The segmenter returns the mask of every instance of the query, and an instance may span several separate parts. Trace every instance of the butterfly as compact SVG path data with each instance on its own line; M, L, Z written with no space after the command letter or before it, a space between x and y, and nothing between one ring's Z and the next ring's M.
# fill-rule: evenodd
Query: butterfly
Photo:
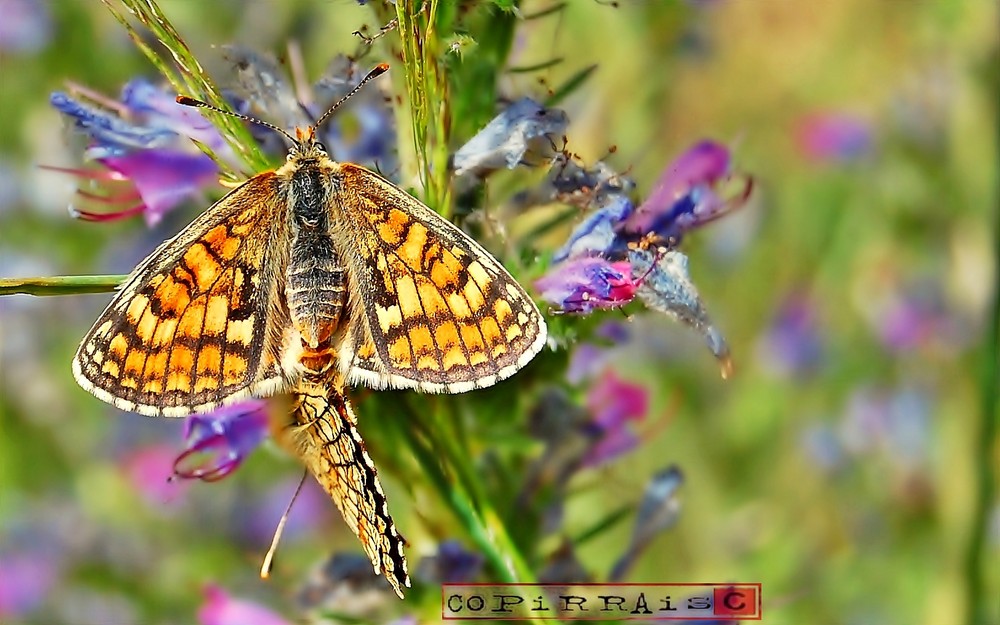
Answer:
M226 195L138 265L83 340L73 362L73 374L84 389L121 409L154 416L186 416L250 397L290 392L294 407L278 438L300 457L333 499L362 543L377 573L385 575L399 596L409 583L401 538L394 527L374 465L361 438L345 391L348 385L455 393L486 387L512 375L540 351L546 340L546 324L530 296L494 257L460 229L376 173L351 163L333 161L316 138L316 130L342 103L389 67L382 63L310 127L296 129L295 137L275 126L180 96L180 104L209 108L272 128L292 142L285 165L256 175Z

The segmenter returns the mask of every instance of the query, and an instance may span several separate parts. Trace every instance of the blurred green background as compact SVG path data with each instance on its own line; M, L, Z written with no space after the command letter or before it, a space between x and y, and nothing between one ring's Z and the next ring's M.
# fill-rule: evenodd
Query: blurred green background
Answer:
M996 470L1000 457L983 457L982 420L998 407L984 404L984 386L1000 384L985 362L997 356L990 310L996 290L998 5L984 0L796 2L792 0L638 1L607 3L573 0L546 18L518 21L508 67L563 60L539 72L500 75L497 92L508 99L545 93L584 67L598 65L587 82L559 105L569 114L569 147L589 163L602 157L635 178L641 198L670 160L700 138L713 138L733 146L738 167L756 177L755 196L743 211L691 235L684 246L702 297L733 350L737 375L725 382L698 338L680 326L646 316L634 322L635 350L615 359L616 375L649 388L652 403L636 451L573 478L562 532L574 536L620 505L637 503L651 474L673 462L686 473L679 523L656 538L629 576L632 581L762 581L765 623L940 624L968 622L969 540L982 497L977 485L986 466ZM33 562L44 600L6 617L24 623L192 623L207 582L263 604L297 623L302 585L329 552L357 545L321 492L304 495L272 581L257 579L260 558L300 471L276 449L256 453L237 474L218 484L189 483L143 495L142 476L159 475L181 447L180 424L116 412L78 388L69 372L71 354L108 299L107 294L53 298L7 297L0 300L0 567L19 557ZM0 21L24 5L44 7L43 27L24 44L0 49L0 277L124 272L201 210L190 202L151 231L139 219L96 225L68 218L77 181L37 165L79 166L80 147L47 99L71 81L114 96L129 78L156 74L99 2L0 2ZM370 9L348 1L163 1L162 7L211 74L224 68L217 46L235 42L283 55L290 39L301 44L309 76L317 76L333 54L357 49L352 30L379 27ZM413 567L444 538L466 540L440 503L394 472L396 447L377 443L372 447ZM1000 619L1000 513L995 490L988 499L980 597ZM624 522L579 547L576 556L600 580L628 544L632 522ZM407 615L431 623L439 613L434 589L385 606L377 621ZM828 119L848 119L860 129L860 143L824 150L811 133ZM506 444L483 423L469 456ZM522 414L504 424L513 446L527 440ZM529 16L559 2L523 0L519 10ZM517 377L483 401L499 402L518 389ZM371 431L393 414L362 416ZM511 190L491 187L487 197L506 198ZM556 370L531 374L561 381Z

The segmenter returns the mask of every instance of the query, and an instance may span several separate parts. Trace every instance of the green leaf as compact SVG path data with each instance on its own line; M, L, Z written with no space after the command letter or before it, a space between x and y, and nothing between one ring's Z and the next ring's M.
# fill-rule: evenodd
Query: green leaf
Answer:
M550 107L557 105L586 82L597 68L599 66L595 64L581 70L572 76L552 93L545 101L545 106Z

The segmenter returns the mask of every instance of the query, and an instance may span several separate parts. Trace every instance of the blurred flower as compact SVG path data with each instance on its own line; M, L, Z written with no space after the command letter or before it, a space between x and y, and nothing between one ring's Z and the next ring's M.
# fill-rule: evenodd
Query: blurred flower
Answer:
M212 413L204 415L193 415L187 418L184 432L187 448L174 462L174 473L179 477L200 479L204 481L214 481L224 478L238 467L249 453L253 451L269 434L269 427L265 401L254 399L218 409Z
M367 71L356 61L344 55L338 55L331 60L321 77L312 85L291 85L285 80L282 68L273 57L242 46L224 46L224 57L233 66L236 82L230 95L246 105L245 111L287 129L311 125L332 105L356 87ZM334 159L377 169L392 179L398 168L395 120L391 106L377 82L357 93L317 130L317 139L325 145ZM284 138L260 126L251 128L259 141L271 151L284 152L287 148Z
M371 562L364 554L355 552L336 552L312 571L307 581L297 595L297 602L303 609L322 614L338 613L369 621L380 622L372 618L373 613L389 605L394 595L387 580L373 571Z
M931 411L930 398L921 390L911 387L888 391L863 386L851 395L841 424L841 436L846 449L857 456L881 448L890 460L904 470L914 470L923 467L929 459L931 433L930 429Z
M894 352L907 351L921 347L935 341L947 343L957 340L955 324L950 316L940 290L933 284L924 283L892 294L882 307L881 311L873 319L879 339L885 347Z
M821 423L808 426L804 431L801 438L801 443L808 457L823 471L829 473L835 472L844 466L846 458L843 443L835 429L827 424Z
M571 541L564 539L557 550L549 557L538 576L538 581L542 583L563 585L582 584L593 582L593 577L587 570L579 559Z
M186 491L188 483L175 479L173 467L176 456L174 449L166 444L153 444L133 450L123 461L125 474L134 489L151 508L164 509L165 505L177 501Z
M437 553L423 558L418 568L417 576L426 583L433 585L445 583L465 583L474 581L482 571L484 560L480 554L466 550L457 540L446 540L439 543Z
M781 304L765 335L758 341L757 352L764 368L780 376L806 375L815 372L822 362L824 353L823 342L819 331L814 303L807 295L794 293L785 298Z
M513 103L491 121L453 155L452 166L456 176L468 174L483 176L493 171L504 167L511 169L524 162L536 162L549 156L556 150L556 143L562 136L568 124L566 113L559 109L548 109L529 98L523 98Z
M679 517L680 509L680 502L677 498L677 492L684 479L682 472L675 464L655 474L648 483L637 513L635 524L629 546L614 566L608 581L621 581L626 577L633 564L656 536L674 525Z
M59 566L56 560L42 552L23 552L6 552L0 555L0 619L19 619L40 607L46 599L50 597L59 576Z
M874 142L873 131L870 123L859 116L845 112L831 111L810 114L802 118L796 123L795 138L799 152L808 159L818 163L846 163L856 161L866 156L872 151Z
M627 324L617 321L605 321L593 333L594 337L607 341L611 344L607 346L586 342L577 344L570 355L569 365L567 369L566 378L570 384L578 384L589 378L593 378L601 371L605 369L617 346L624 346L631 338L631 330Z
M596 309L619 307L629 302L635 295L637 286L632 277L632 271L628 262L610 262L598 257L581 257L558 265L555 269L536 281L535 285L542 299L558 307L560 312L588 314Z
M91 143L84 154L86 158L99 161L106 169L71 169L46 167L98 182L132 182L133 188L129 191L103 195L80 191L82 197L101 204L139 203L124 209L102 213L72 209L74 216L93 221L104 221L142 214L150 226L159 222L164 214L186 199L217 183L218 167L212 159L198 150L190 139L205 144L222 157L228 153L228 148L217 130L195 110L176 103L172 95L142 79L137 79L124 86L121 103L110 102L93 94L88 95L106 105L104 109L81 102L62 92L52 93L50 103L90 137Z
M583 426L585 432L593 441L582 460L582 467L595 467L611 461L635 448L639 444L639 439L629 426L629 422L645 419L648 409L648 390L639 385L626 382L609 370L592 385L587 395L586 406L592 416L591 421Z
M49 43L52 35L52 22L47 3L40 0L0 0L0 15L4 16L0 24L0 51L12 53L27 53L39 51Z
M272 538L278 521L287 508L288 515L281 539L286 542L302 538L310 532L325 526L330 520L333 509L330 504L330 498L314 480L306 480L296 494L301 477L280 480L263 491L247 498L242 498L233 514L243 521L233 524L240 538L252 545L267 544ZM294 500L289 507L290 499L294 496Z
M197 617L201 625L291 625L291 621L285 619L270 609L250 600L235 598L217 585L207 585L204 590L206 600L199 609Z

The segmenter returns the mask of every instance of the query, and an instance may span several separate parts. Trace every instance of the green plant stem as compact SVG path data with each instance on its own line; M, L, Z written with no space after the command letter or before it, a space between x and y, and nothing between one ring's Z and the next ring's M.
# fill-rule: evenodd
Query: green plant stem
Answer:
M179 93L192 96L224 109L229 108L220 91L163 12L154 0L118 0L121 5L155 36L158 41L171 53L172 63L165 59L150 46L120 10L115 8L113 0L102 0L109 11L125 29L137 47ZM211 120L233 151L247 167L243 174L252 174L268 168L270 164L246 127L235 118L203 109L201 113ZM208 151L224 172L228 172L234 180L242 177L231 171L231 165Z
M441 60L441 45L438 32L439 0L398 0L396 10L406 88L410 105L411 125L419 175L424 188L424 199L429 205L447 218L451 210L451 177L448 168L450 115L448 85L444 66Z
M460 453L447 443L449 437L431 420L424 418L408 405L408 420L399 426L423 471L438 492L441 499L449 505L455 517L462 525L495 571L500 581L507 583L527 583L535 581L533 574L511 538L502 520L477 485L464 454ZM445 468L458 474L456 480L449 479L445 472Z
M1000 334L1000 215L994 215L994 279L991 309L987 317L987 326L982 361L981 406L974 459L976 482L976 496L965 560L966 594L966 607L969 625L985 625L998 622L990 615L997 606L998 598L995 590L991 593L987 588L987 578L990 574L987 543L990 517L996 504L996 492L998 484L995 462L998 455L997 443L1000 414ZM1000 199L1000 187L996 195Z
M90 276L67 276L0 279L0 295L25 294L39 296L49 296L112 292L118 288L127 277L126 275L92 275Z

